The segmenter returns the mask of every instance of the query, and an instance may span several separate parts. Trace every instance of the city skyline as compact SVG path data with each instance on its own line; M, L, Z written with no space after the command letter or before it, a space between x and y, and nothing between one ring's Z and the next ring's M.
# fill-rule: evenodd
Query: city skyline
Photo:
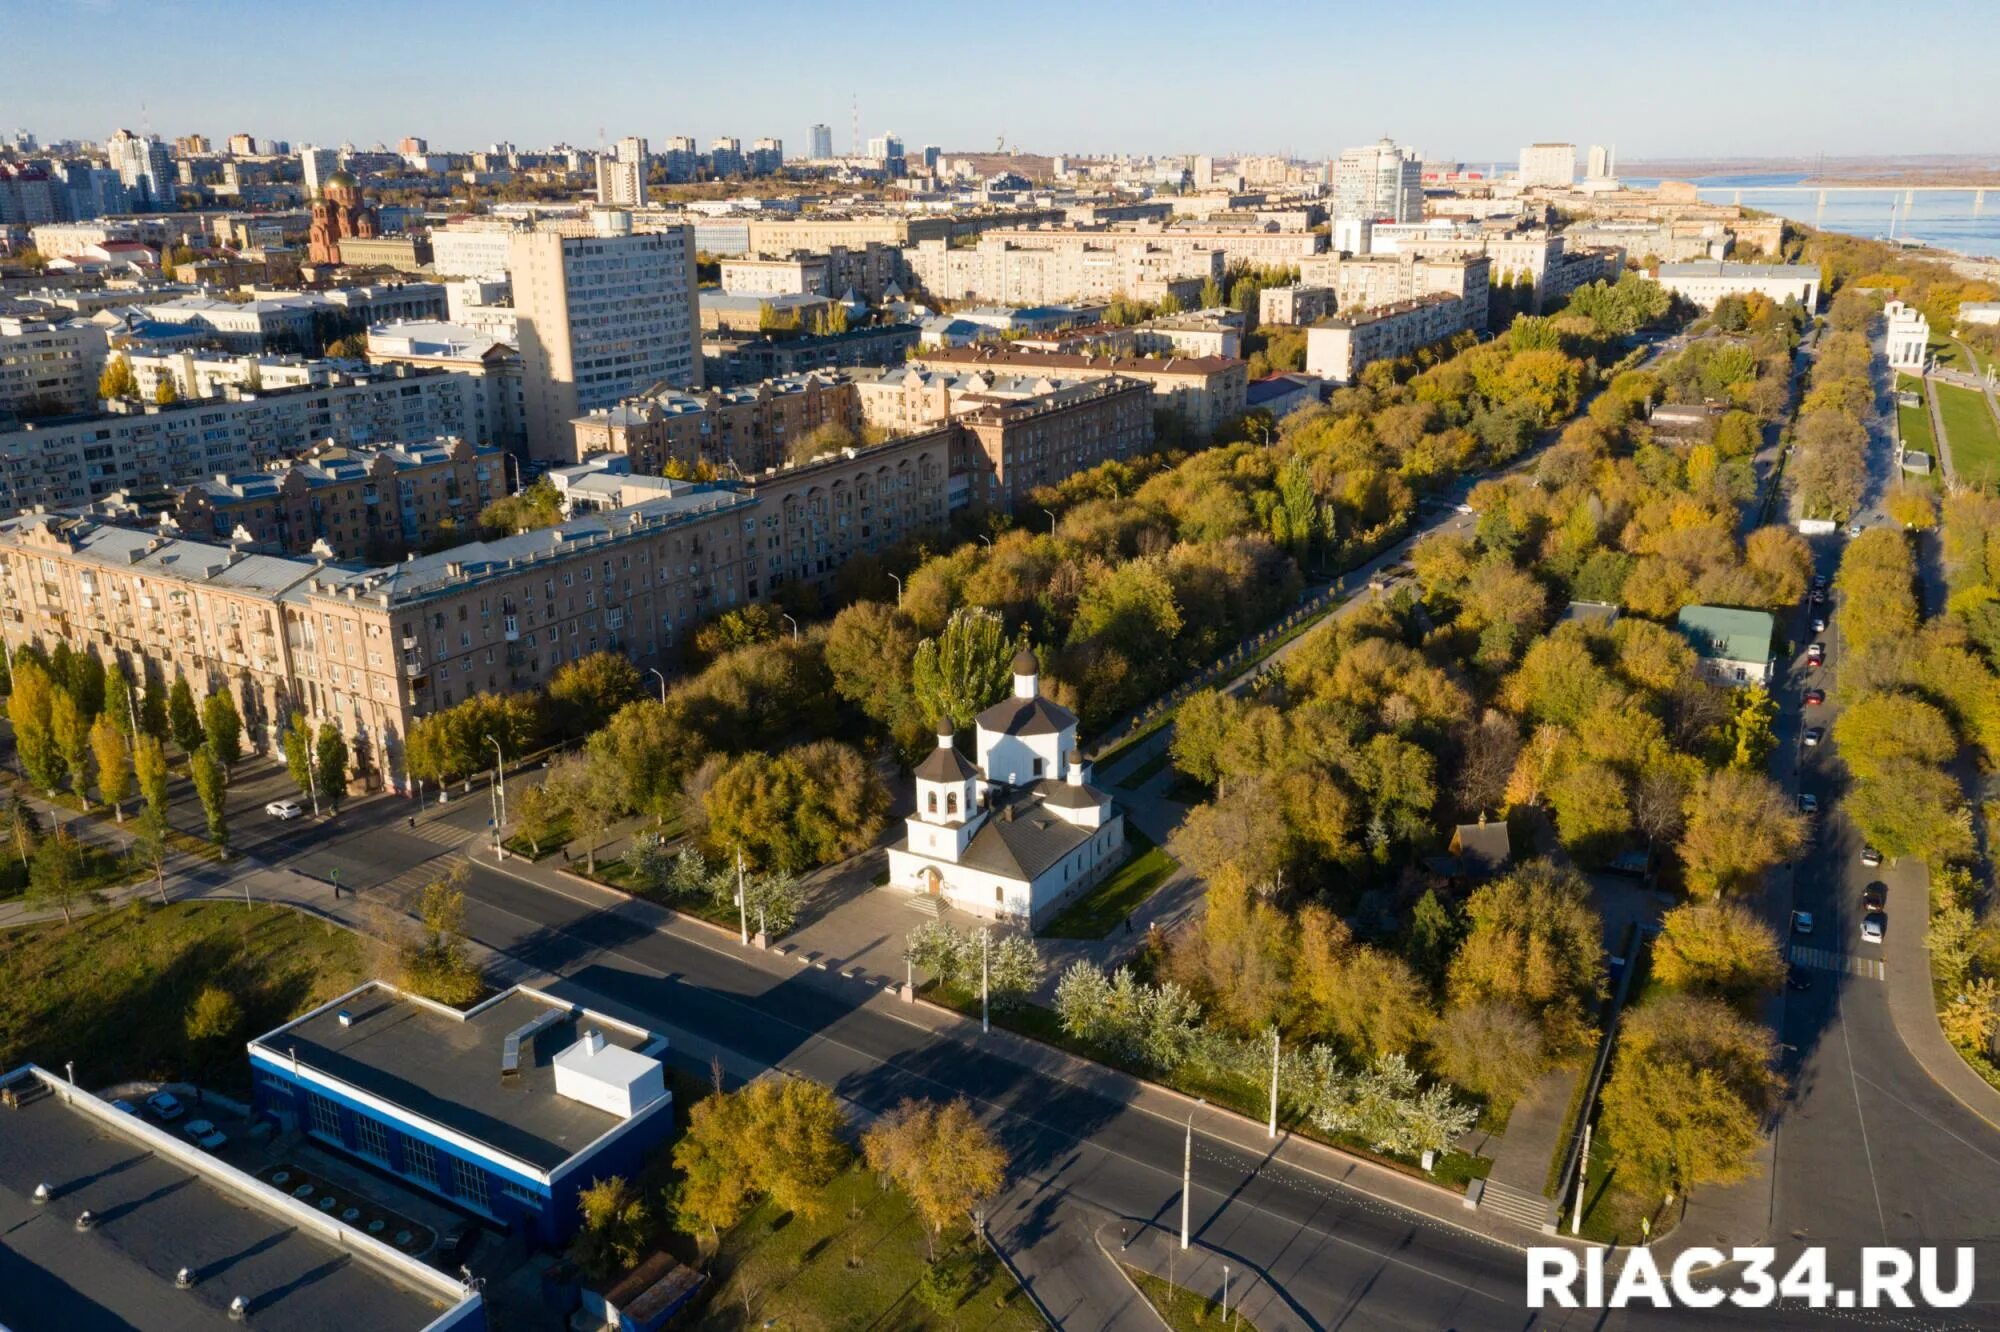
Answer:
M580 99L571 73L599 57L605 26L617 25L621 50L668 49L706 32L681 5L639 15L590 2L566 7L561 26L527 5L499 3L470 26L456 12L394 10L370 0L343 9L344 23L393 14L402 38L344 66L336 56L319 66L343 96L301 98L294 28L278 6L219 1L117 12L122 39L93 54L105 78L79 82L61 57L71 38L59 25L9 24L20 56L0 124L51 138L103 139L118 127L221 138L236 132L300 143L387 142L418 134L440 149L611 143L626 135L773 136L802 153L812 124L828 124L838 154L885 132L955 152L990 151L999 142L1034 153L1287 153L1318 159L1387 134L1440 160L1510 162L1522 144L1545 140L1619 144L1620 159L1985 152L1999 98L1978 66L2000 43L2000 12L1962 2L1940 7L1932 22L1956 40L1886 48L1868 43L1865 5L1773 4L1748 13L1706 0L1677 7L1677 25L1571 2L1526 30L1502 12L1449 0L1386 11L1339 6L1287 20L1282 40L1250 45L1229 18L1189 5L1060 8L1035 0L967 48L975 73L940 99L932 79L868 74L883 24L908 23L907 11L871 3L844 6L830 24L825 9L780 2L763 10L765 30L781 38L788 24L812 24L812 42L775 41L754 51L755 80L728 61L697 64L683 81L593 79ZM1246 99L1159 98L1160 79L1195 51L1226 51L1234 40L1242 58L1270 66ZM229 56L229 79L192 81L172 76L179 63ZM468 67L508 74L455 83L448 99L428 91ZM1771 97L1806 97L1811 115L1779 117ZM1375 47L1410 51L1404 61L1359 58ZM1093 68L1087 98L1072 85L1079 61ZM1880 92L1875 96L1813 97L1815 87ZM77 16L104 16L110 5L71 0ZM1425 66L1451 73L1410 95ZM1522 79L1548 74L1527 98Z

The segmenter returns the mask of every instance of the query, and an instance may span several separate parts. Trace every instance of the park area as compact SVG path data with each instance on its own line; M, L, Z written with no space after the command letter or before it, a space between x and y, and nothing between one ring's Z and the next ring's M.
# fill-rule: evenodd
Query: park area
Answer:
M1925 396L1928 390L1922 379L1910 375L1898 375L1897 392L1914 394L1917 399L1916 405L1898 404L1897 411L1899 437L1905 449L1923 452L1935 459L1937 455L1936 443L1930 422L1928 406Z
M167 906L136 902L121 909L82 916L72 925L31 926L0 934L0 1070L31 1061L56 1070L73 1060L77 1081L92 1088L134 1079L200 1079L220 1091L246 1091L250 1080L241 1041L342 993L362 979L361 944L345 930L283 908L227 902L180 903ZM214 988L233 999L233 1029L191 1042L187 1022L199 997Z
M1934 382L1938 408L1948 440L1953 471L1962 480L1975 484L1989 484L2000 480L2000 429L1983 393L1975 390Z

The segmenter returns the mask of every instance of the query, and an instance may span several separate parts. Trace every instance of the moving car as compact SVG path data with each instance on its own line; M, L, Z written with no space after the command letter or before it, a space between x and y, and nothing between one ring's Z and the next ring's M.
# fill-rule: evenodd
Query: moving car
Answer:
M1808 911L1796 910L1792 914L1792 927L1794 932L1801 935L1809 935L1813 932L1814 920L1812 913Z
M1801 793L1798 798L1800 812L1809 816L1816 815L1818 808L1817 795L1810 793Z
M1858 521L1850 523L1847 529L1847 536L1850 538L1858 537L1863 531L1863 525Z
M1825 644L1820 641L1815 641L1808 646L1806 657L1809 666L1818 666L1824 664L1825 654Z
M1865 911L1881 911L1885 909L1887 888L1885 883L1878 881L1869 883L1865 888L1861 899Z
M1813 727L1805 730L1802 737L1803 743L1806 747L1817 747L1822 741L1824 734L1823 728Z
M1862 918L1860 928L1861 936L1864 941L1877 943L1882 942L1886 930L1887 918L1885 913L1880 911L1871 911Z
M281 821L287 821L303 816L304 810L300 802L294 799L280 799L269 802L265 807L265 814Z
M1794 965L1788 971L1786 983L1788 989L1802 991L1811 989L1812 979L1810 971L1806 967Z
M185 1112L182 1104L171 1092L159 1091L145 1098L144 1105L160 1120L170 1122L181 1117Z
M1812 632L1816 634L1825 633L1827 626L1827 619L1822 615L1816 615L1812 618L1811 625Z
M1879 867L1882 862L1882 856L1878 849L1865 844L1860 854L1861 863L1868 867Z
M1823 689L1813 688L1806 691L1802 699L1806 706L1821 706L1825 700L1825 695Z
M228 1141L227 1136L210 1121L203 1119L195 1119L185 1125L182 1131L189 1140L205 1150L214 1151L225 1145Z

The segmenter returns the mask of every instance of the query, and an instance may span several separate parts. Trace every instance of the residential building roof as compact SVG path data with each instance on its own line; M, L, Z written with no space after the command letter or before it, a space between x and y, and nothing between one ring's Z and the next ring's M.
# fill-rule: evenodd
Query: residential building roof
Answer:
M1702 657L1714 660L1745 662L1766 662L1770 657L1776 628L1774 617L1767 612L1738 608L1701 605L1683 607L1677 616L1676 627Z
M1820 278L1820 268L1814 264L1794 265L1733 263L1719 260L1695 260L1660 264L1660 277L1724 277L1756 279L1781 279Z

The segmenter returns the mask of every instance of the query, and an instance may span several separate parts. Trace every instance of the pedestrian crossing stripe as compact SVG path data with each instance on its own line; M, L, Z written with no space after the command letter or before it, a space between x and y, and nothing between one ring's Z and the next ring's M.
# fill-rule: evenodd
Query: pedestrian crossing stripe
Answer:
M421 839L440 845L460 845L472 835L469 831L452 825L440 822L420 823L412 829L408 830Z
M1875 980L1885 980L1884 964L1879 959L1855 957L1837 951L1795 944L1788 950L1791 963L1816 969L1840 972Z

